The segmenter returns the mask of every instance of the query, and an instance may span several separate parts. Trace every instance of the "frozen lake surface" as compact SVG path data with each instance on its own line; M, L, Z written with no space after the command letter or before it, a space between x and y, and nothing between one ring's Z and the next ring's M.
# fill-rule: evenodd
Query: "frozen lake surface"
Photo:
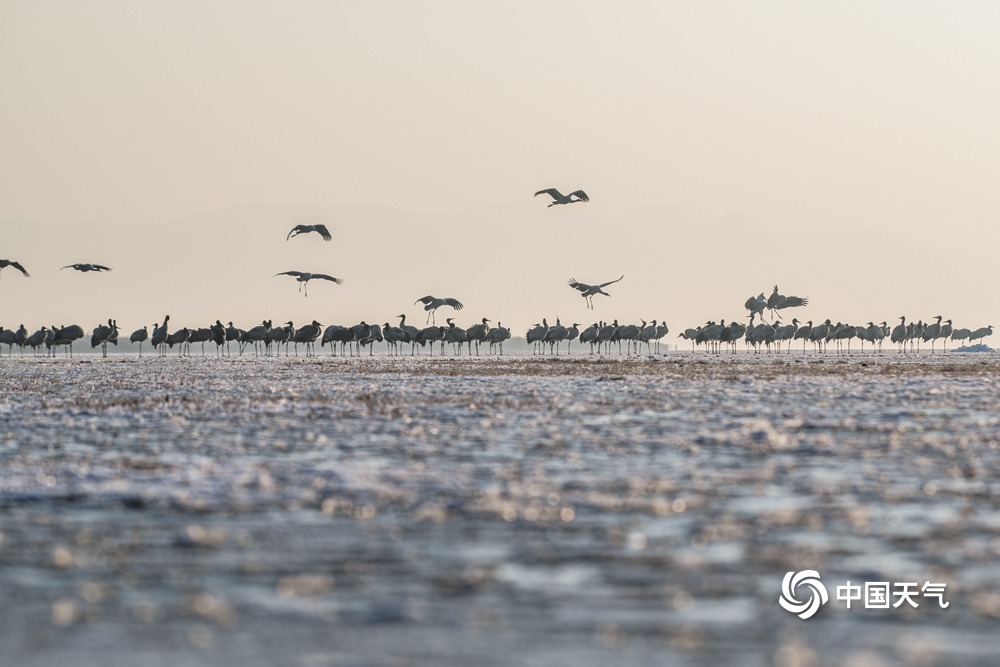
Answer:
M993 355L721 355L674 353L655 358L386 358L101 358L0 360L0 601L0 665L162 665L626 665L785 666L996 665L1000 649L1000 365ZM845 582L947 582L948 609L920 596L918 608L846 609L834 589ZM816 616L804 622L777 605L784 573L817 569L831 597Z

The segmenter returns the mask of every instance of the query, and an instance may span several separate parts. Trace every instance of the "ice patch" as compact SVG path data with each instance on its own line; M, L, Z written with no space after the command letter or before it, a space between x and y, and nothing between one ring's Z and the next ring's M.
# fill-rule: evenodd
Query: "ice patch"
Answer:
M994 350L988 346L984 344L980 343L975 345L963 346L952 350L952 352L993 352Z

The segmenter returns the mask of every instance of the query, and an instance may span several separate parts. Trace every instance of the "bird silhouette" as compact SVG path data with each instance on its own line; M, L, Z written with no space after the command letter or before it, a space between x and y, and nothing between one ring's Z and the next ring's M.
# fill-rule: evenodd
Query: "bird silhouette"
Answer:
M547 207L582 202L589 202L589 196L582 190L577 190L567 195L562 195L555 187L538 191L534 195L536 197L541 194L547 194L552 197L553 201Z
M453 308L457 311L462 309L464 305L456 299L452 298L439 298L429 295L418 299L413 303L423 302L425 311L429 311L428 318L428 323L434 323L434 317L436 309L443 306L449 306Z
M610 296L608 293L604 292L602 288L618 282L622 280L624 276L623 275L618 279L597 285L592 285L579 282L572 278L568 281L570 287L581 292L581 296L585 298L589 308L593 309L592 297L598 294L602 294L606 296Z
M70 268L83 273L94 271L94 272L111 271L111 268L99 264L83 263L78 263L65 266L59 270Z
M315 232L320 234L324 241L332 241L332 236L324 224L298 224L291 230L286 238L286 241L293 237L307 233Z
M300 293L305 285L305 296L308 296L307 284L310 280L319 279L333 282L339 285L343 283L343 280L325 274L294 271L288 271L275 274L274 277L286 275L295 277L300 284L299 289Z
M4 259L0 259L0 272L1 274L3 269L9 266L14 268L22 273L26 277L30 277L30 275L19 262L11 260Z

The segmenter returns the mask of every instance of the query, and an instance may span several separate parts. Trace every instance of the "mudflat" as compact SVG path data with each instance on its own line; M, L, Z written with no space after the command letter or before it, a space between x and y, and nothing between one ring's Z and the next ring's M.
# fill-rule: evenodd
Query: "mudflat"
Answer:
M805 355L787 354L532 357L156 358L1 359L0 408L0 662L5 665L307 665L934 665L993 665L1000 654L1000 379L993 355ZM943 582L947 609L931 596L879 610L836 599L845 582ZM779 606L785 572L818 571L831 599L806 621Z

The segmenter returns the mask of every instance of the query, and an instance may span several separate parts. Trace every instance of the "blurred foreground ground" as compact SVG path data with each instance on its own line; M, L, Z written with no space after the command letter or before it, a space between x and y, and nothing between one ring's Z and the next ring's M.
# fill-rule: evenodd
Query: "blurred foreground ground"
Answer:
M6 665L405 665L772 665L785 666L996 665L1000 649L1000 384L994 355L897 356L671 354L654 358L310 359L94 358L71 360L0 359L0 664ZM929 598L888 611L844 607L834 588L846 581L947 582L947 610ZM817 569L832 597L814 618L803 621L777 605L784 572Z

